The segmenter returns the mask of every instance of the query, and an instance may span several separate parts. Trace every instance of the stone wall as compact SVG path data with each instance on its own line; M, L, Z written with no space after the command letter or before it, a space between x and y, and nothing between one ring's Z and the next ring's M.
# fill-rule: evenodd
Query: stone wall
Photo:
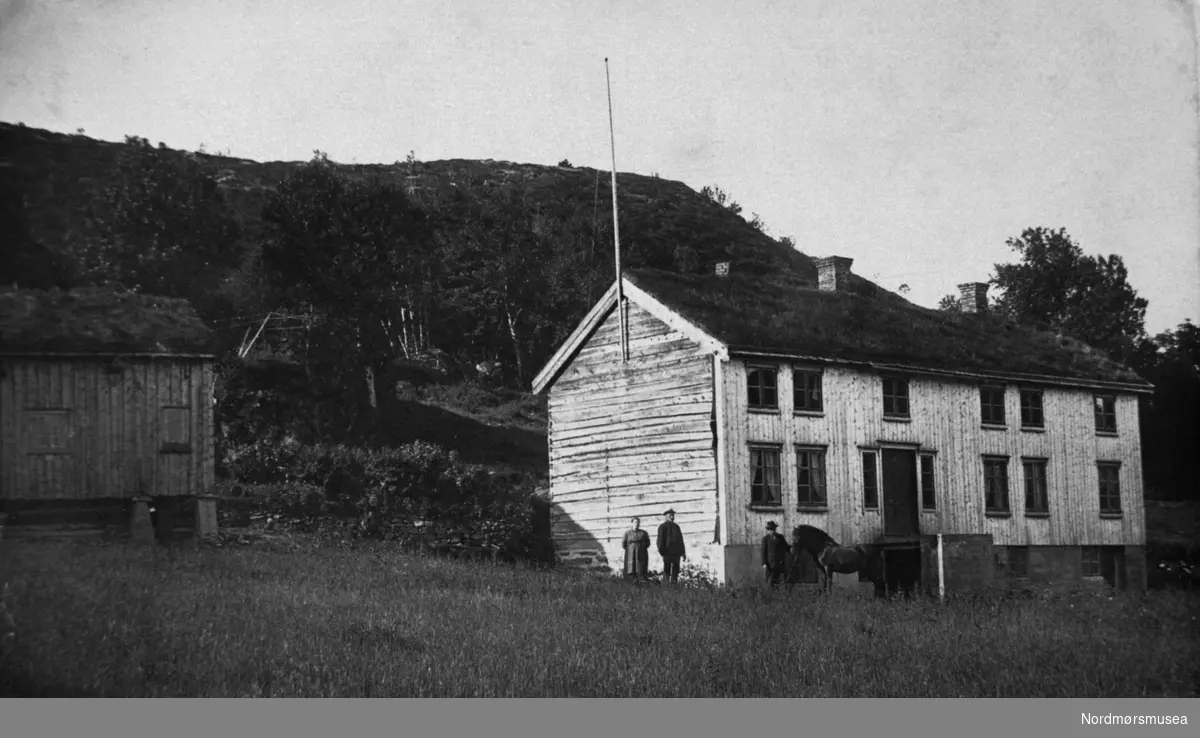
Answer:
M1077 589L1104 588L1113 584L1101 576L1083 577L1081 548L1077 546L1040 546L1020 547L1027 550L1027 562L1023 568L1014 547L998 546L993 551L993 568L997 583L1005 589L1021 589L1031 587L1058 589ZM1115 586L1122 590L1145 591L1147 587L1146 557L1144 547L1124 547L1123 557L1119 555L1115 569Z
M992 538L991 534L948 534L942 536L943 558L942 568L945 579L945 592L950 593L962 593L967 592L981 594L989 591L995 587ZM922 576L922 589L928 593L937 596L939 587L938 578L937 536L923 536L921 542Z

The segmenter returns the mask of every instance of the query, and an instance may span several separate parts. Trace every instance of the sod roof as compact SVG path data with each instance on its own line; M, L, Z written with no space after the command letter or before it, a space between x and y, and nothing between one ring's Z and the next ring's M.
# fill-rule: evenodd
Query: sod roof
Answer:
M904 366L944 371L999 375L1037 375L1063 379L1147 385L1136 373L1079 341L1022 326L990 313L957 313L923 308L856 276L846 292L819 291L814 274L788 270L733 273L725 278L652 269L633 269L625 273L629 280L728 346L732 353L752 352Z
M88 289L67 291L19 289L0 289L0 353L212 354L212 335L186 300Z

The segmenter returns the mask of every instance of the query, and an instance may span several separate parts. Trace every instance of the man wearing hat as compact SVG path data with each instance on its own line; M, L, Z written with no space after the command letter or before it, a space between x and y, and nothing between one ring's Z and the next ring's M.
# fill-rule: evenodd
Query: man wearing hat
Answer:
M663 562L663 583L678 582L681 558L686 559L685 545L680 527L674 521L676 512L672 509L668 509L664 514L665 520L659 527L657 533L657 547Z
M773 520L766 523L767 534L762 538L761 553L761 561L769 587L773 589L777 589L786 572L787 562L787 555L790 548L784 536L778 533L776 524Z

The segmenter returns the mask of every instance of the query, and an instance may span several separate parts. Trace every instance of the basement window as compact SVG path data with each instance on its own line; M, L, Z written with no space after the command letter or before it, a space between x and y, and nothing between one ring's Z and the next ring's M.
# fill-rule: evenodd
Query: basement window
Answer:
M1029 551L1027 546L1010 546L1008 549L1008 563L1010 575L1015 578L1027 578L1029 575L1028 567L1029 563Z
M1102 575L1100 550L1100 546L1083 546L1081 549L1081 574L1083 578L1100 578Z
M778 370L774 367L753 367L748 367L747 386L749 408L757 410L774 410L778 408L777 374Z

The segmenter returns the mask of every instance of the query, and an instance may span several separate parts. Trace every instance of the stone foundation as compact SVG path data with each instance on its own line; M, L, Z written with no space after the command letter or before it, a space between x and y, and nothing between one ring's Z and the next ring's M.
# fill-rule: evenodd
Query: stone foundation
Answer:
M1059 590L1113 587L1118 590L1147 591L1146 557L1144 548L1139 546L1101 547L1103 561L1099 575L1084 576L1081 546L1040 546L1018 547L996 546L993 553L993 569L998 584L1007 589L1021 589L1033 587ZM1027 564L1022 568L1016 548L1026 548Z

